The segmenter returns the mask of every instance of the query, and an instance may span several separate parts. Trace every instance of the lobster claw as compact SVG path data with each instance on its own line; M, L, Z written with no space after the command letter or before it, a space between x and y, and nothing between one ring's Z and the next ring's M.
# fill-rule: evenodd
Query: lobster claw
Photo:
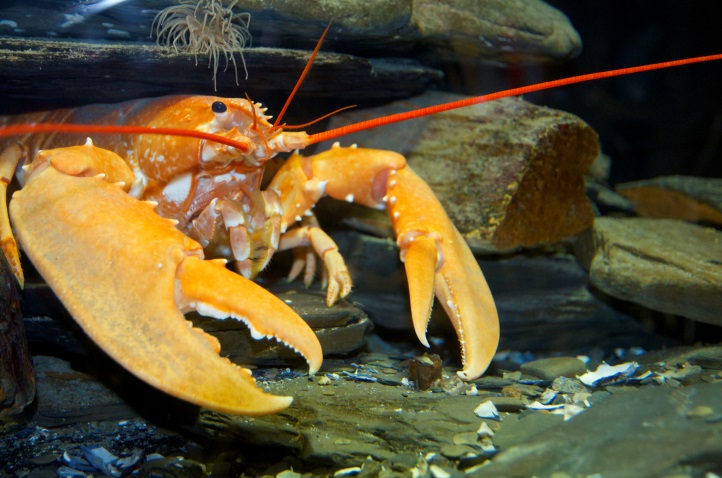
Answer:
M35 171L23 189L14 194L9 213L19 242L33 263L81 327L110 356L142 380L178 398L226 413L253 415L274 413L287 407L293 399L270 395L257 388L249 371L219 356L219 345L216 339L193 327L182 313L191 310L220 319L231 318L242 320L250 327L254 338L273 337L291 346L307 359L312 373L319 369L322 359L321 348L315 335L300 317L281 301L257 285L225 269L222 261L204 261L201 246L178 231L173 222L156 215L151 204L136 200L125 193L118 184L112 184L86 170L82 176L70 176L51 166Z
M407 166L390 172L386 200L388 212L393 222L408 278L412 315L415 331L420 341L428 347L426 335L434 294L445 310L455 328L461 345L463 368L457 375L463 380L477 379L488 367L497 349L499 337L499 326L497 310L489 288L476 260L462 236L451 222L443 208L429 186Z
M394 152L353 147L343 148L336 144L329 150L312 157L291 156L274 178L269 187L279 191L284 209L283 224L288 224L308 210L319 197L325 194L336 199L351 201L371 207L386 207L391 218L407 273L413 323L418 339L427 346L426 332L434 297L438 299L453 323L461 344L463 368L458 374L462 380L472 380L479 377L488 367L497 349L499 338L499 325L496 307L489 288L474 256L429 186L407 165L404 157Z

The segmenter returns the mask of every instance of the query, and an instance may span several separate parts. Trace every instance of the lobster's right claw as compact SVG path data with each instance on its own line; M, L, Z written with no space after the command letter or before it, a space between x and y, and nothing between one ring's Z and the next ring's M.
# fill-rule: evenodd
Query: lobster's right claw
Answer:
M300 317L281 301L257 285L229 271L218 261L203 261L200 245L179 232L170 221L160 218L150 206L127 195L118 184L111 184L86 170L81 177L67 175L52 166L35 172L24 189L15 194L10 206L10 215L21 246L73 317L96 343L115 360L144 381L178 398L226 413L253 415L274 413L287 407L293 399L269 395L257 388L250 372L219 356L218 340L191 326L182 313L193 308L202 314L220 318L232 317L247 322L255 338L273 337L290 345L307 359L312 374L320 367L322 357L320 345L315 335Z

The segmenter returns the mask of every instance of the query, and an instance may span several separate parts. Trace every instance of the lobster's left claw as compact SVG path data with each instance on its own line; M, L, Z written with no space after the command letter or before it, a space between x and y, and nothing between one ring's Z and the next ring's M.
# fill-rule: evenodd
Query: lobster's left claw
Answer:
M201 246L185 236L169 221L157 216L150 206L127 195L119 187L97 177L76 177L63 174L52 166L36 172L26 186L12 197L10 213L19 243L74 318L97 344L114 359L144 381L176 397L223 412L250 415L274 413L287 407L293 399L270 395L258 389L249 371L219 356L218 342L186 321L182 312L192 309L219 318L231 317L243 320L251 327L254 337L271 336L288 343L307 358L312 372L319 368L322 358L320 345L311 329L285 304L257 285L225 269L219 261L203 261Z
M463 238L452 223L430 187L407 165L404 157L393 152L352 147L344 148L335 145L331 149L312 157L291 156L269 186L278 191L282 201L284 213L283 225L290 224L305 214L318 198L324 195L373 207L386 207L391 218L407 273L414 327L419 340L427 347L426 331L434 296L438 298L452 321L462 346L463 370L457 373L462 380L472 380L479 377L488 367L496 351L499 339L499 325L497 311L489 288L475 258ZM311 238L311 242L320 254L329 247L320 247L324 242Z
M462 380L474 380L486 371L497 349L499 337L499 326L497 310L489 288L475 258L462 236L449 219L440 203L427 184L407 166L390 174L386 199L389 214L393 222L408 277L412 315L415 331L421 342L428 346L426 334L434 294L445 309L454 326L461 344L463 369L457 373Z

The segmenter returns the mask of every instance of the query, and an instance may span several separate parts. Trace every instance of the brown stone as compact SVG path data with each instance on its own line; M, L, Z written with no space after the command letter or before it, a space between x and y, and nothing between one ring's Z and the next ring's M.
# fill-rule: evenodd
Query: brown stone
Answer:
M439 355L425 355L415 357L409 361L409 376L420 390L427 390L436 384L442 377L442 363Z
M722 179L718 179L683 176L668 176L621 184L616 187L618 193L633 202L636 207L636 213L646 217L679 219L694 222L704 222L716 224L722 224Z
M579 118L567 113L533 105L518 99L510 98L434 115L399 125L391 125L349 136L343 139L343 144L357 143L365 147L393 150L404 154L415 171L429 183L454 223L473 248L486 251L504 251L556 242L590 228L593 222L593 212L585 194L584 174L598 154L597 134ZM384 107L339 115L332 119L332 128L362 120L459 99L459 96L432 92L409 100L400 101Z
M35 380L32 363L27 344L15 279L4 256L0 253L0 418L20 413L35 398Z
M634 218L618 219L605 217L596 219L594 228L578 242L578 257L589 268L591 285L614 297L640 304L651 309L717 325L722 325L722 232L677 220Z

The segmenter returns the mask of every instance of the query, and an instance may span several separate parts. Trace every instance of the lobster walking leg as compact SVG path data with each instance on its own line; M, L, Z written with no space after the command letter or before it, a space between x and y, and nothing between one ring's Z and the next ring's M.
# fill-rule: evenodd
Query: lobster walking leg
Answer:
M330 150L312 157L292 156L274 178L269 188L277 191L282 199L283 210L282 229L305 214L322 195L355 202L371 207L386 208L392 220L409 281L412 316L415 330L421 342L428 346L426 332L434 294L445 309L455 328L462 346L463 369L458 375L465 380L475 379L486 370L497 348L499 336L497 311L486 281L473 255L462 237L453 225L428 185L409 168L403 156L394 152L356 148L343 148L336 146Z
M292 398L268 395L257 388L249 372L219 356L218 342L186 321L182 313L191 310L217 318L236 318L248 324L255 338L274 337L288 344L307 358L312 373L319 368L322 358L320 345L311 329L285 304L263 289L223 267L222 261L204 261L201 246L176 229L174 221L161 218L153 210L154 204L136 200L124 192L133 180L120 180L129 170L120 158L104 150L117 165L87 160L98 149L90 145L43 152L30 169L27 185L13 196L9 215L17 229L19 244L75 319L94 341L114 359L144 381L179 398L223 412L251 415L274 413L288 406Z

